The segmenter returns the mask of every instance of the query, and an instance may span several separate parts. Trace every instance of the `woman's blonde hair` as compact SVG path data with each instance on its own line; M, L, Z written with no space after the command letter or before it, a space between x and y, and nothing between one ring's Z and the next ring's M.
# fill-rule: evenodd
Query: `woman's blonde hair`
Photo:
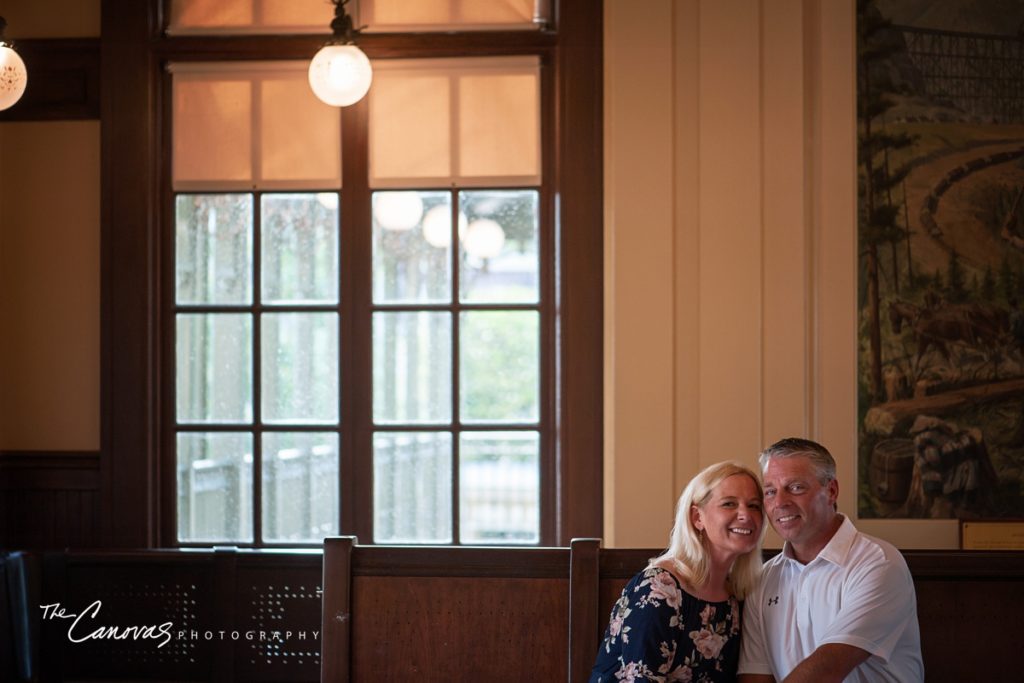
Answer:
M695 588L703 585L708 580L710 569L708 552L701 540L701 533L694 527L690 512L692 506L703 507L710 500L713 490L728 477L739 474L748 476L755 484L759 498L763 500L763 490L759 478L752 470L737 462L727 461L709 466L693 478L686 487L678 500L674 526L671 533L669 546L665 553L651 560L649 566L656 566L674 571L687 583ZM736 559L727 579L727 587L738 599L743 599L755 586L761 571L762 563L761 545L765 530L763 520L755 549Z

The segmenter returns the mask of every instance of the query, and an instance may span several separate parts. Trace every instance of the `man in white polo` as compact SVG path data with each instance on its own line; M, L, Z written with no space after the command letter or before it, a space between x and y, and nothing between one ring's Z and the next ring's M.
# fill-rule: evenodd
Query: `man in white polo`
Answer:
M764 511L773 527L786 542L782 552L766 564L759 587L745 599L739 672L739 683L806 682L822 683L829 681L914 683L924 680L914 586L903 555L889 543L858 532L850 520L837 512L838 485L834 458L823 446L810 440L793 438L780 440L761 453L760 461L764 482Z

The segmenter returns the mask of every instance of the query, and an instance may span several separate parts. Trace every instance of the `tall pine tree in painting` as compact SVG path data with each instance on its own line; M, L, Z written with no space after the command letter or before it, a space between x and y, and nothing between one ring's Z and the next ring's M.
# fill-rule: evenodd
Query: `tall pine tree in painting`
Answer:
M860 247L867 302L870 351L869 379L871 396L875 401L883 398L882 375L879 277L879 247L905 238L906 230L898 224L899 208L891 202L891 188L901 183L909 171L907 164L891 166L892 153L912 144L913 138L906 134L889 134L884 127L885 114L893 105L889 96L897 92L891 76L890 58L904 48L888 20L883 18L872 0L858 0L857 46L858 128L858 174L860 237Z

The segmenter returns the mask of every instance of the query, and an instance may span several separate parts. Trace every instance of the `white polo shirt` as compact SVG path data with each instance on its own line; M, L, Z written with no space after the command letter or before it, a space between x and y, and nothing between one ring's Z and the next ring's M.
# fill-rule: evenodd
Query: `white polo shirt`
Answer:
M742 622L742 642L738 673L770 674L779 682L821 645L831 643L848 644L869 652L871 656L846 677L845 682L875 683L879 682L908 683L924 680L914 584L902 554L889 543L859 532L847 517L840 528L815 559L804 566L794 558L788 543L781 553L767 563L759 586L746 598Z

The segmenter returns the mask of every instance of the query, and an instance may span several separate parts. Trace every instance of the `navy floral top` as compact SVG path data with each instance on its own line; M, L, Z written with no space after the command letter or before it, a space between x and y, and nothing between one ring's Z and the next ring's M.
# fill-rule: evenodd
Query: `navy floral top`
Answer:
M591 683L627 682L692 683L735 681L739 655L740 637L740 606L734 596L724 602L706 602L687 593L672 573L657 567L645 569L628 583L612 610L609 623L590 678Z

